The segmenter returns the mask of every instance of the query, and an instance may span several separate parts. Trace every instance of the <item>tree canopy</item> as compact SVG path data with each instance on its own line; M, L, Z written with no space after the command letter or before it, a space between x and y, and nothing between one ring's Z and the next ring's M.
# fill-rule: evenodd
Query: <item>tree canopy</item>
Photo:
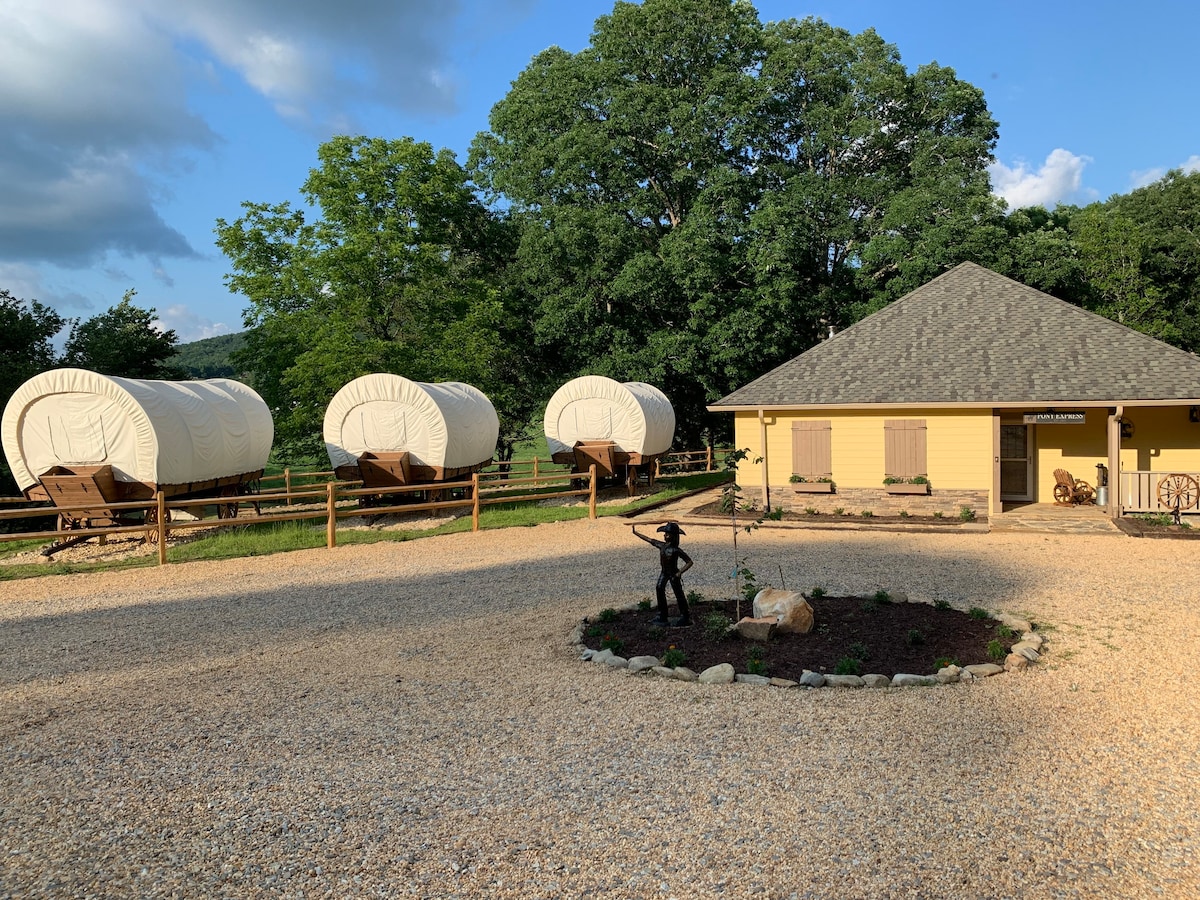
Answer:
M80 323L73 324L64 346L60 365L89 369L106 375L146 379L183 379L186 373L173 362L177 337L173 330L163 330L156 326L156 310L137 307L132 303L137 291L130 289L117 305Z
M274 411L281 439L317 452L325 408L336 391L355 377L372 372L392 372L419 381L468 380L490 396L500 413L503 433L509 442L522 431L532 411L523 388L536 369L516 335L528 329L511 306L502 277L513 246L505 220L487 210L476 197L467 176L449 151L414 141L341 136L324 143L317 152L321 165L311 171L301 190L315 216L285 204L244 203L241 219L217 222L217 243L234 265L227 284L250 300L245 323L252 328L239 361Z
M869 30L857 36L814 19L762 25L750 4L720 0L648 0L640 5L621 3L597 21L590 46L575 55L553 47L535 58L491 112L491 131L477 136L469 161L478 184L510 203L520 227L518 278L535 307L535 340L568 369L657 382L682 407L681 428L693 440L703 426L703 404L814 344L827 325L848 325L863 294L897 295L971 254L962 237L975 238L979 215L992 215L1002 229L985 173L997 132L980 91L935 64L908 73L894 48Z

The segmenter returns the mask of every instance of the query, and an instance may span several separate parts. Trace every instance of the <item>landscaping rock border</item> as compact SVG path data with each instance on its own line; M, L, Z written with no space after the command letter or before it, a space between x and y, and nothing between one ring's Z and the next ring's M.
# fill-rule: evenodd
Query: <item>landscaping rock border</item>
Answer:
M928 686L971 682L1012 671L1024 670L1038 661L1046 651L1046 638L1035 631L1031 622L1004 613L992 612L991 616L1020 635L1019 641L1013 645L1003 664L989 663L946 667L931 675L899 673L891 677L882 674L850 675L830 675L804 670L800 681L756 675L736 673L732 663L720 663L698 673L686 667L666 667L658 657L640 656L627 659L615 654L610 649L596 650L584 647L580 660L626 670L632 674L649 674L670 679L707 684L726 684L735 683L788 688L820 688L824 687L869 688ZM582 646L585 628L591 623L585 618L569 634L568 643L577 647ZM632 611L640 608L638 604L629 604L621 611ZM909 602L905 594L896 594L894 598Z

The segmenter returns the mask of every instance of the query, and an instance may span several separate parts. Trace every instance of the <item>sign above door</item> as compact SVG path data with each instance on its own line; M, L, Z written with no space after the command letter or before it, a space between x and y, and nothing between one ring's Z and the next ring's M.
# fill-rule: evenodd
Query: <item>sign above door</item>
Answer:
M1023 419L1024 424L1084 424L1086 417L1085 411L1076 412L1048 412L1024 414Z

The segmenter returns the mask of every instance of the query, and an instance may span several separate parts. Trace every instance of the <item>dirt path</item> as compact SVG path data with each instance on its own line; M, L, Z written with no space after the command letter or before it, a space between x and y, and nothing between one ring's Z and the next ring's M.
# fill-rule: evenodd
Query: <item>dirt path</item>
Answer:
M941 688L806 691L659 681L577 662L564 637L580 616L651 594L657 561L622 522L604 519L266 557L0 584L0 896L831 897L1189 897L1199 895L1200 713L1189 691L1200 655L1200 568L1189 544L1100 536L858 533L760 529L739 539L760 579L848 592L883 589L1021 614L1050 627L1051 653L1036 671ZM693 526L683 544L697 561L686 586L714 596L728 590L729 528Z

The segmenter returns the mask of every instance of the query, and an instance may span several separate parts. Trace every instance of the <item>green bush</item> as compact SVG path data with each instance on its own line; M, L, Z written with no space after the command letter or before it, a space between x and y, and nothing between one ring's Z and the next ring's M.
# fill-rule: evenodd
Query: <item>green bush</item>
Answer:
M606 623L616 622L618 618L618 614L616 610L612 608L606 608L601 610L597 618L599 622Z
M702 623L702 627L709 636L714 639L718 639L726 636L731 620L723 613L716 611L712 611L705 616Z
M908 631L907 639L908 643L913 646L921 646L924 642L924 637L918 628L913 628Z
M620 638L610 633L606 633L601 640L601 649L606 649L610 650L616 655L620 655L624 649L624 645Z
M1007 651L1002 643L998 640L990 640L987 645L987 652L990 659L997 661L1004 659L1007 655Z
M867 646L861 642L854 642L846 649L849 656L858 660L863 661L869 659L869 652Z
M764 652L762 647L758 645L752 645L749 649L747 655L747 672L750 674L766 676L767 672L766 660L762 657Z
M815 586L810 590L809 597L813 599L818 599L826 595L826 590L820 586Z
M862 665L859 659L848 656L840 659L835 666L835 674L840 675L861 675L862 671Z
M975 521L976 517L975 511L970 507L966 505L960 506L959 517L963 522L968 522Z
M949 601L942 599L936 599L933 603L934 608L938 610L951 610L951 605Z
M664 654L662 660L662 665L669 668L677 668L684 665L686 661L686 656L684 652L671 645Z
M989 614L988 611L980 607L975 606L969 609L968 614L971 619L978 620L985 620L989 618Z

